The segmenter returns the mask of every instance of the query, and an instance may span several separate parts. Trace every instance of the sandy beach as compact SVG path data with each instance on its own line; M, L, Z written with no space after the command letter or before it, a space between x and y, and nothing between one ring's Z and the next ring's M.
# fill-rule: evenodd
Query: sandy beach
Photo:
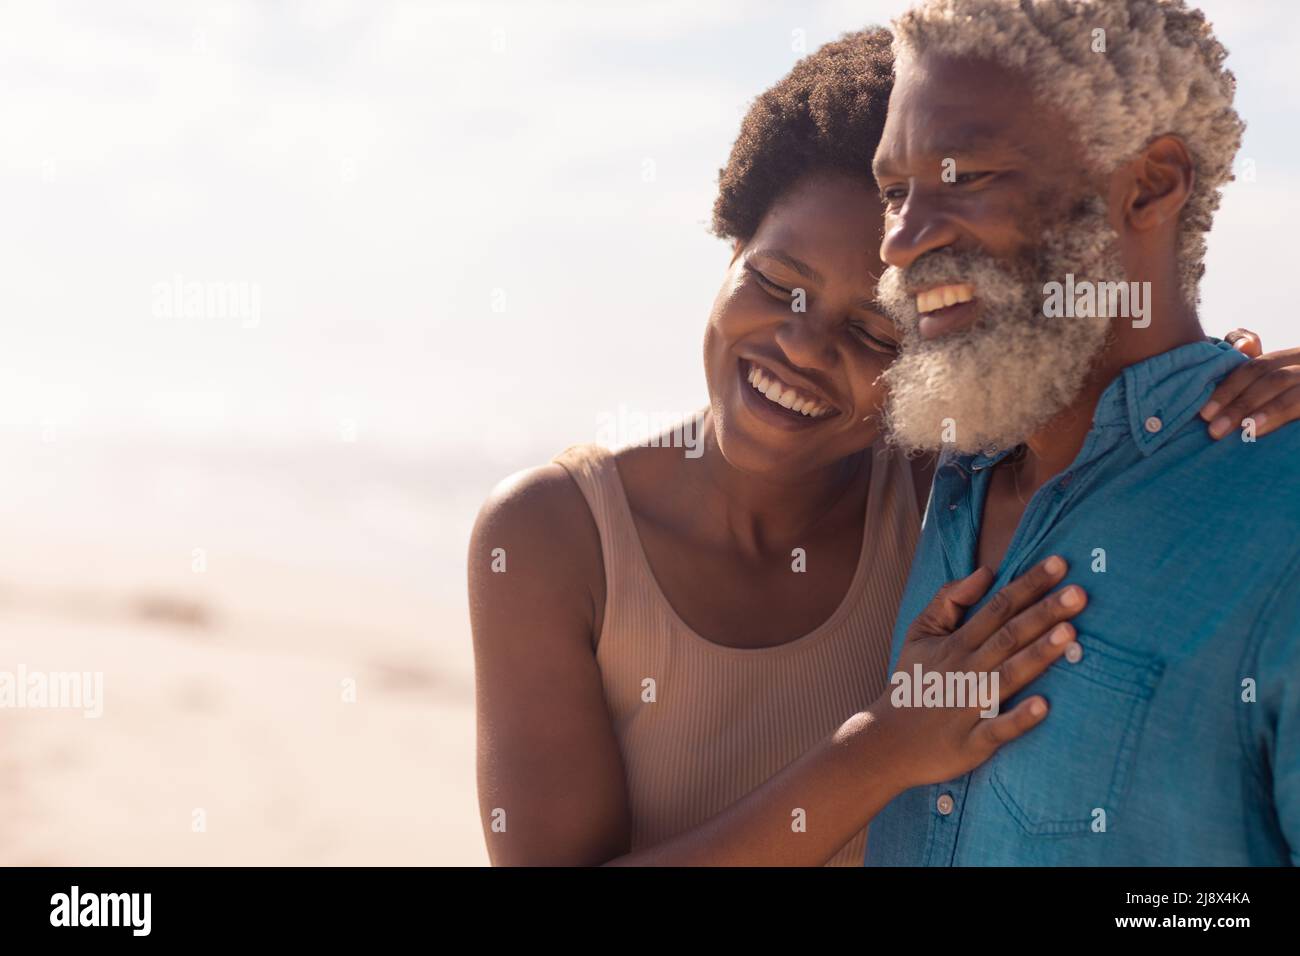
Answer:
M46 448L10 470L3 519L8 547L0 561L0 671L102 673L104 714L96 719L74 709L0 708L0 864L39 865L343 864L474 865L487 862L474 796L472 663L467 618L455 577L472 511L438 519L442 506L391 498L412 551L377 531L375 498L347 480L337 487L343 457L326 469L240 466L207 455ZM275 521L234 518L256 501ZM173 489L170 501L145 477L161 473ZM206 544L203 571L195 571L195 542ZM230 495L232 479L262 490ZM345 520L319 514L332 501Z

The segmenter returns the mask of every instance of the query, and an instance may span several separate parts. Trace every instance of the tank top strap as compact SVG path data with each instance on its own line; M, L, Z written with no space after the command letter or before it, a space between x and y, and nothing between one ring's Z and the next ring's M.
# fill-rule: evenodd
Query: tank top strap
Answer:
M605 580L605 625L607 629L620 601L630 594L648 591L648 582L640 579L642 567L641 545L629 503L619 476L613 452L598 444L582 444L567 448L552 460L570 474L585 498L597 527L602 549Z

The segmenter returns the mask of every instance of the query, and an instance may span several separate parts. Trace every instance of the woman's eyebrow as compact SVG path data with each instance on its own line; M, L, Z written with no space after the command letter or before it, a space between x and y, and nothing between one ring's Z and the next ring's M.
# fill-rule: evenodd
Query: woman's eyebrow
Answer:
M822 283L822 277L814 268L793 256L779 250L758 250L750 258L756 258L761 256L773 259L787 266L811 282L816 283Z

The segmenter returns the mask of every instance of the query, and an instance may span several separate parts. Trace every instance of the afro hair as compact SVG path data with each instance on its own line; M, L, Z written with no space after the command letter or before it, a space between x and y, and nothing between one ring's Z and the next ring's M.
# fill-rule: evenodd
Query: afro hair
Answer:
M891 34L881 27L847 34L798 61L789 74L756 99L746 115L726 166L719 171L719 192L713 208L713 232L720 237L745 242L753 236L771 205L795 182L810 172L828 170L846 172L874 183L870 166L883 130L893 78Z

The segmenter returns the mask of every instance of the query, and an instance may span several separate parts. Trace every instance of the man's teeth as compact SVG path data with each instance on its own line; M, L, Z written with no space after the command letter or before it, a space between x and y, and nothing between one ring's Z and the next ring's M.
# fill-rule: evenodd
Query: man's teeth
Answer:
M940 286L918 293L915 300L918 312L925 313L956 304L971 301L973 297L973 288L967 283Z
M751 364L748 379L750 385L771 401L791 410L812 418L820 418L830 413L833 408L778 381L756 365Z

